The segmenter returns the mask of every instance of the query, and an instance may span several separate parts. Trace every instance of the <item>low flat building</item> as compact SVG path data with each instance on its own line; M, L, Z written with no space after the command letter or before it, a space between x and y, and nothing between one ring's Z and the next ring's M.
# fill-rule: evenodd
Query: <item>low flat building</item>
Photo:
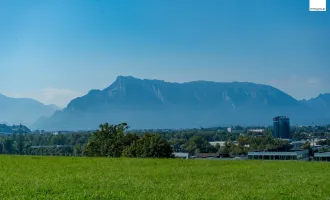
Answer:
M219 153L219 158L231 158L231 156L227 153Z
M217 144L221 147L224 147L226 142L227 141L213 141L209 142L211 144L209 145L216 146Z
M330 162L330 152L325 152L321 153L314 153L314 157L313 160L316 161L325 161Z
M182 158L189 159L189 153L179 152L174 152L173 155L175 158Z
M248 132L257 133L263 133L264 131L264 129L249 129Z
M248 159L261 160L308 160L309 158L309 154L308 150L302 150L298 151L289 151L285 152L269 151L260 151L248 152Z
M219 153L198 153L194 156L197 158L219 158Z

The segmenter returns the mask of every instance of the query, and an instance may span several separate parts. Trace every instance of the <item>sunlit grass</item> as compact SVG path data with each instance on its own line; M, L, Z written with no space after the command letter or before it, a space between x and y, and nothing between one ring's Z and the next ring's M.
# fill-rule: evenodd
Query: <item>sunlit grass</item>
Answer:
M115 159L93 158L12 156L0 156L0 199L245 199L330 199L330 163L321 163L290 161L227 161L207 160L143 159Z

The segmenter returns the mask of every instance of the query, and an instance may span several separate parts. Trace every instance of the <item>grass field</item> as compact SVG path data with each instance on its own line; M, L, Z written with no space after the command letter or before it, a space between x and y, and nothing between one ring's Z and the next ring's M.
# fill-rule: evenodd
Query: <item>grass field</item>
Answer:
M330 163L321 163L290 161L228 161L206 160L172 160L150 159L115 159L93 158L57 157L1 156L0 157L0 199L102 199L245 199L330 199Z

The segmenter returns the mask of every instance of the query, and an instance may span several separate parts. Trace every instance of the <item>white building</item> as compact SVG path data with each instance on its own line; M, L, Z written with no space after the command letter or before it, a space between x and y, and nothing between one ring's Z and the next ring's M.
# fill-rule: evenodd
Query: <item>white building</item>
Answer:
M208 142L213 146L217 146L218 143L220 146L220 147L224 147L225 146L225 142L227 141L215 141L211 142Z
M179 152L174 152L173 154L175 158L182 158L189 159L189 153Z

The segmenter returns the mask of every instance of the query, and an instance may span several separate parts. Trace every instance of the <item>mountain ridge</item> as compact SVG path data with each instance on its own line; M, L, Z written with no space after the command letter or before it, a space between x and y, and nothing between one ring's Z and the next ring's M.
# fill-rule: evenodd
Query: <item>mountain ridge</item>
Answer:
M29 98L16 98L8 97L2 94L0 94L0 120L1 122L5 122L8 124L18 124L22 123L26 125L31 125L41 117L43 116L47 117L51 116L54 112L56 110L54 106L50 105L46 105L36 100Z
M213 126L219 124L271 124L272 117L276 115L287 115L293 119L296 123L306 123L315 118L320 118L320 123L324 121L322 116L318 116L318 112L314 112L313 105L297 100L284 92L272 86L247 82L224 82L202 81L194 81L179 83L153 79L141 79L130 76L118 76L112 84L102 90L90 90L86 95L73 99L63 111L57 111L49 118L44 119L34 124L33 128L56 129L93 129L103 122L118 123L124 121L129 123L132 128L187 128L203 126Z

